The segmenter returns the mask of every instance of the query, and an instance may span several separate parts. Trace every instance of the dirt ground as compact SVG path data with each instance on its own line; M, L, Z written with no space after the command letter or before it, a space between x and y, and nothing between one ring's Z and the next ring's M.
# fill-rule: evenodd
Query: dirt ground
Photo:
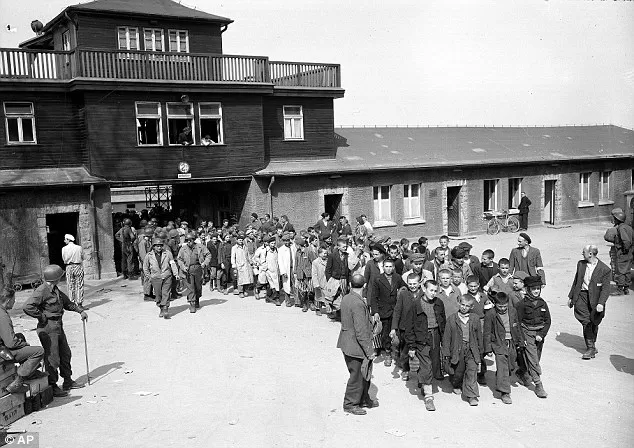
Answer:
M40 447L347 447L436 446L575 447L632 446L634 439L634 294L609 298L606 309L607 316L600 327L597 358L588 362L580 359L584 346L580 326L566 305L567 295L583 244L598 243L600 260L610 263L602 236L608 224L599 222L559 229L529 228L534 246L541 250L548 283L542 294L550 306L553 323L546 340L542 361L544 387L550 396L538 400L533 391L520 386L512 388L513 405L503 405L488 386L480 387L480 406L473 408L452 393L447 380L440 384L435 397L437 412L426 412L415 382L404 383L393 369L375 364L371 393L381 404L364 416L347 415L342 410L343 395L348 375L342 354L335 346L341 325L295 308L277 307L252 299L204 291L201 311L190 315L184 298L172 303L172 320L158 319L158 307L143 300L139 281L92 282L88 288L89 319L87 329L92 386L73 391L68 398L57 399L45 409L14 422L11 428L40 432ZM78 313L65 313L64 324L73 355L74 377L86 381L82 326ZM518 235L503 234L469 239L477 256L486 248L494 249L497 258L508 255ZM13 314L17 332L23 330L32 344L38 344L34 321L19 310L30 291L22 291ZM489 369L488 380L492 385L494 373Z

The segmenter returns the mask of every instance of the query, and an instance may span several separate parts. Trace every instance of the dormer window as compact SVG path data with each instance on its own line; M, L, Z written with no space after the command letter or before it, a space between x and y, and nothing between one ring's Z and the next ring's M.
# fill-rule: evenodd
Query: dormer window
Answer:
M155 51L160 52L164 51L164 38L162 29L152 29L144 28L144 49L147 51Z
M169 30L169 52L189 53L189 46L188 31L184 30Z
M119 50L139 50L138 28L128 27L118 27L118 46Z

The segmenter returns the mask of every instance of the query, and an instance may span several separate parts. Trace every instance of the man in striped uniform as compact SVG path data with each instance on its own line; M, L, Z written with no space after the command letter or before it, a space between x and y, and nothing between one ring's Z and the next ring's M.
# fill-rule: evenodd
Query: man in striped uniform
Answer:
M62 255L63 261L66 266L66 272L67 286L70 298L74 303L81 306L83 302L84 290L83 252L81 246L76 244L74 236L66 233L64 241L66 246L62 248Z

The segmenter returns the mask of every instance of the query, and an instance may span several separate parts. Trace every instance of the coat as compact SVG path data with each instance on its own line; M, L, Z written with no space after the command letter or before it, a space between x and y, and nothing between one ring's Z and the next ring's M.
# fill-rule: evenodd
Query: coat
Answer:
M588 287L588 295L589 303L593 312L596 312L596 307L598 304L605 305L610 294L612 275L611 269L603 261L598 260L590 279ZM576 273L568 296L572 303L573 307L579 298L588 262L585 260L580 260L577 264Z
M513 275L516 271L523 270L522 266L527 265L526 272L531 276L540 276L544 285L546 284L545 274L543 270L543 263L539 249L529 246L527 257L524 260L521 249L517 247L512 250L509 256L510 268L509 272Z
M398 292L401 288L406 286L401 277L395 272L392 274L392 282L391 285L384 273L380 275L374 280L373 294L370 298L371 315L379 314L380 318L383 319L390 318L393 314L394 308L396 304Z
M222 264L224 263L226 268L228 269L231 262L231 250L232 244L229 242L220 243L218 250L218 266L222 268Z
M492 352L498 355L509 355L509 347L507 347L505 340L506 332L502 319L497 312L492 312L485 315L483 335L484 333L484 353L488 353ZM516 347L518 346L525 347L525 339L517 312L512 306L509 306L507 312L509 317L510 331L512 344Z
M409 350L419 350L428 345L432 345L428 331L427 317L419 300L403 301L403 325L405 332L405 341ZM444 334L446 318L445 317L444 304L438 298L434 298L432 302L440 334Z
M264 263L260 267L260 271L264 270L266 280L269 285L273 290L278 291L280 290L279 280L280 274L278 260L278 251L274 249L274 251L269 248L266 248L263 258Z
M343 297L341 304L341 329L336 348L340 348L345 355L361 359L368 358L373 355L374 351L372 343L373 334L368 307L359 294L352 292Z
M366 297L371 298L374 293L374 280L383 274L382 264L380 268L376 261L372 260L367 263L365 268L364 275L366 286Z
M447 293L439 284L438 290L436 296L444 303L446 315L451 315L459 311L459 300L462 294L458 287L450 284L450 291L447 295Z
M518 206L518 207L520 214L528 214L529 210L529 206L533 203L526 197L522 197Z
M282 288L286 294L291 294L293 268L294 264L293 255L290 247L283 245L278 250L278 257L279 273L280 277L285 276L282 280Z
M338 249L333 251L333 253L328 256L327 262L325 270L326 280L330 280L330 278L341 279L349 279L350 270L348 264L348 255L349 254L345 253L342 260Z
M419 300L422 294L422 290L420 288L417 293L413 294L407 287L402 287L397 293L397 300L393 311L392 318L392 330L405 330L404 323L405 325L404 314L404 310L409 308L409 302L416 300Z
M210 264L211 256L205 245L196 243L192 249L186 244L180 248L177 258L177 262L182 272L188 272L191 265L200 264L203 270Z
M463 336L461 322L458 313L453 313L448 317L442 340L442 358L449 358L451 364L457 364L460 360L461 351L463 344ZM469 345L471 353L476 362L480 362L481 356L484 352L482 331L479 317L473 313L470 313L468 322L469 328Z
M231 250L231 262L232 268L236 269L237 273L237 279L238 285L247 285L253 283L253 270L251 266L251 260L247 250L246 246L234 245Z
M298 280L303 280L312 278L312 264L315 258L312 251L309 251L308 248L299 248L296 253L295 261L296 261L294 272Z
M163 250L161 254L161 263L160 267L156 258L156 253L152 250L146 254L143 264L143 268L145 277L151 279L165 279L169 277L178 275L178 269L172 255L171 251L167 250Z

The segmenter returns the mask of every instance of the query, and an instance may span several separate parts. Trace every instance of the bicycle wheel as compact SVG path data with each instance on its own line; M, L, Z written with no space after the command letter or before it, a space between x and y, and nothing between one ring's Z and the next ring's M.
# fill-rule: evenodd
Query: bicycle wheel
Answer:
M498 221L494 218L489 221L487 228L487 233L490 235L494 235L498 234L500 230L500 226Z
M516 216L512 216L508 218L508 223L507 227L509 232L516 233L519 229L519 221Z

